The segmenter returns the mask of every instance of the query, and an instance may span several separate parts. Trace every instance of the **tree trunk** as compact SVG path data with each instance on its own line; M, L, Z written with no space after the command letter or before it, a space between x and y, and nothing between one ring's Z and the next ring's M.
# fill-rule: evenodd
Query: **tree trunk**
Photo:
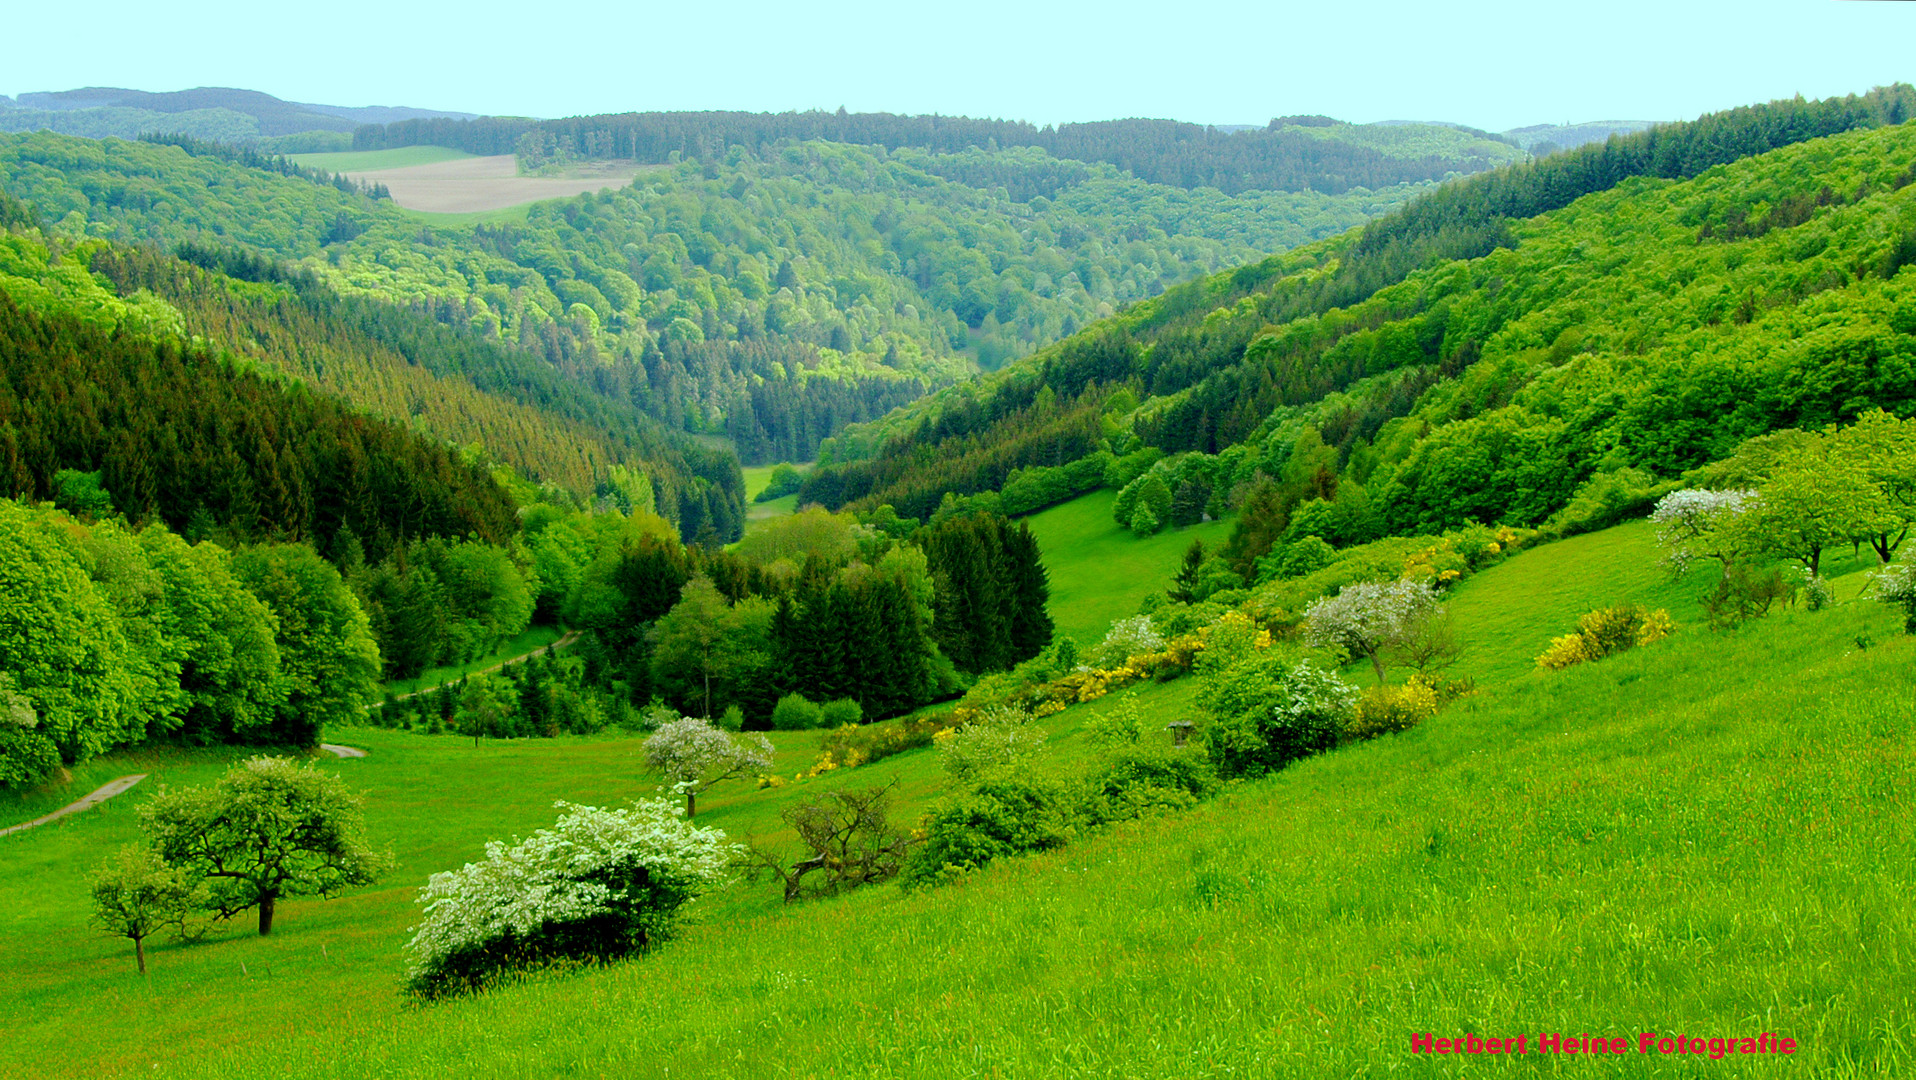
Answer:
M1385 683L1385 669L1381 659L1380 652L1372 652L1369 657L1373 665L1378 679L1378 683L1381 688Z
M144 977L147 973L146 962L144 957L143 942L144 934L133 938L136 949L136 955L139 973Z
M270 935L275 909L276 896L269 893L262 896L258 905L259 913L258 933L262 936Z
M1819 576L1820 558L1822 549L1819 545L1811 550L1808 566L1809 573L1812 578Z
M696 793L688 789L686 793L686 815L689 820L695 815L695 803Z

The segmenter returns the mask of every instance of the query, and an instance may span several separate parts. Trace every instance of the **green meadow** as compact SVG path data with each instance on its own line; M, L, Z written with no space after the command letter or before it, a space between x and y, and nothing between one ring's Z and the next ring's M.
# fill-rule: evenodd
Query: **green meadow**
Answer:
M1175 529L1167 529L1146 539L1116 525L1111 509L1117 493L1107 488L1024 518L1037 536L1049 572L1050 608L1058 634L1071 636L1082 646L1101 641L1113 620L1135 615L1146 594L1166 589L1193 538L1201 539L1210 551L1229 539L1232 526L1228 519Z
M604 804L655 792L630 736L485 743L373 729L328 732L370 756L325 763L366 794L369 833L396 857L384 882L337 900L283 902L274 937L228 926L197 945L152 948L150 979L135 975L129 948L86 929L83 872L109 848L135 839L134 809L160 785L210 781L229 754L151 754L88 767L154 774L131 794L55 825L0 840L0 1014L9 1017L0 1074L25 1076L532 1077L1377 1077L1388 1076L1903 1077L1916 1070L1911 871L1916 866L1910 702L1916 690L1916 645L1893 610L1861 595L1865 563L1833 567L1840 603L1820 613L1788 608L1724 633L1702 627L1693 582L1664 578L1646 525L1636 524L1528 550L1461 583L1449 599L1478 689L1414 730L1325 754L1181 812L1081 836L1056 853L1003 860L959 884L908 895L892 885L788 909L768 883L741 883L698 902L681 934L640 959L608 967L533 976L478 996L420 1008L398 997L413 892L428 874L477 856L483 843L549 824L555 799ZM701 800L700 822L776 839L779 810L811 790L892 782L907 820L948 787L931 749L794 784L815 753L818 732L778 733L780 788L728 784ZM1430 1057L1409 1052L1413 1033L1500 1038L1548 1031L1602 1035L1791 1036L1801 1047L1792 1058L1621 1056ZM1623 596L1671 609L1681 628L1670 640L1561 672L1538 672L1530 660L1585 611ZM1113 542L1053 547L1052 580L1160 583L1170 567L1142 561L1114 571ZM1095 754L1084 725L1109 699L1049 716L1053 765L1066 770ZM1137 692L1149 716L1188 715L1195 684L1188 678ZM35 816L45 798L0 803L0 825Z

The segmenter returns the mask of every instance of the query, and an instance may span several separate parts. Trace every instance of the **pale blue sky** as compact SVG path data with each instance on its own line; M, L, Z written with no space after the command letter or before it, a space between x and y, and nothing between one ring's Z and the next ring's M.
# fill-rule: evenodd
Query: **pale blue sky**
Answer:
M1443 119L1496 130L1539 122L1688 118L1704 111L1801 93L1814 98L1916 77L1916 3L1825 0L1528 2L1210 3L1095 4L991 1L936 5L854 2L447 4L268 4L222 0L179 5L99 0L88 4L25 4L8 13L10 47L0 71L0 94L107 84L159 91L220 84L262 90L284 98L342 105L411 105L475 112L558 116L609 111L708 108L768 110L815 107L1009 117L1038 123L1148 115L1214 123L1260 123L1277 114L1323 113L1350 120Z

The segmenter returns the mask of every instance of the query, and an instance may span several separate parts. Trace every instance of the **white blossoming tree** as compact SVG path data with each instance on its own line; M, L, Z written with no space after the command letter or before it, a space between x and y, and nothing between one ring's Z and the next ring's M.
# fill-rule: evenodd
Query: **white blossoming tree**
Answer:
M1737 526L1740 516L1760 497L1752 490L1716 491L1690 488L1671 492L1657 502L1650 517L1658 532L1658 539L1669 551L1669 564L1677 573L1686 570L1699 558L1720 562L1726 571L1745 554L1752 538Z
M1337 595L1316 600L1306 610L1306 638L1313 646L1339 648L1353 659L1364 658L1372 663L1380 685L1385 681L1385 653L1402 646L1417 636L1426 620L1442 612L1434 589L1427 582L1404 579L1381 583L1358 583L1344 586Z
M689 900L724 883L740 849L720 829L696 827L682 818L671 800L653 798L616 810L558 802L561 815L555 825L512 845L487 843L484 860L432 876L417 898L425 913L407 947L414 957L409 987L426 998L479 986L502 969L563 959L604 959L630 954L667 930L676 912Z
M647 764L663 772L686 797L685 817L695 816L696 796L719 782L769 770L774 760L775 748L763 735L734 736L699 718L683 718L663 725L644 742L643 751Z

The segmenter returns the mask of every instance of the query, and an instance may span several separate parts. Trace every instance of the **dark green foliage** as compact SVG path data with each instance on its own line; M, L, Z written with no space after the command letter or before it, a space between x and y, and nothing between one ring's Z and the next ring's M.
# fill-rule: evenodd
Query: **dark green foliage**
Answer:
M1766 616L1775 605L1793 603L1798 587L1778 568L1757 569L1738 561L1727 567L1724 574L1699 599L1711 625L1719 629L1728 629L1748 620Z
M239 541L279 537L328 545L346 525L379 557L408 536L475 534L497 542L514 534L513 501L482 468L464 464L443 445L415 436L399 425L356 414L337 402L237 370L204 350L105 333L75 318L22 310L7 296L0 296L0 496L54 499L61 469L96 474L115 505L135 523L159 519L182 533L202 510L223 535Z
M913 539L924 550L936 589L932 635L942 651L961 671L977 673L1003 669L1039 653L1050 641L1053 626L1045 606L1050 592L1036 542L1027 525L1012 526L1003 516L985 514L953 518L920 531Z
M477 154L524 153L528 146L539 146L543 157L560 160L613 157L652 162L685 159L721 160L735 146L757 154L787 142L809 140L950 152L983 147L1041 147L1057 158L1113 164L1151 182L1186 188L1211 187L1229 193L1251 190L1342 192L1356 186L1377 188L1412 180L1438 180L1449 173L1485 167L1482 159L1392 157L1372 148L1306 136L1281 128L1233 132L1166 120L1132 119L1040 127L1021 122L950 117L814 111L801 113L671 112L601 115L546 121L486 117L475 120L420 119L360 128L353 137L358 150L417 145L451 146ZM974 168L959 175L984 187L1003 177L982 175ZM1017 193L1025 198L1056 189L1035 188Z
M1219 786L1217 771L1197 746L1179 750L1155 746L1131 745L1116 749L1087 779L1082 813L1090 825L1136 818L1152 812L1187 809L1216 792Z
M784 902L833 895L855 888L887 881L899 874L912 845L911 836L889 825L890 786L856 791L841 791L809 796L804 802L782 811L780 816L797 835L805 852L788 863L786 855L756 846L751 850L756 869L782 881Z
M1062 783L1019 777L998 776L984 781L969 793L953 798L930 815L923 826L926 838L911 854L900 878L907 887L931 886L983 867L997 857L1062 847L1071 835L1075 814L1072 796Z
M624 389L596 393L521 350L503 346L449 321L449 312L423 313L364 296L344 296L309 272L293 270L233 247L187 243L175 258L145 249L110 246L92 253L90 267L108 278L124 297L145 289L166 299L182 312L187 331L243 349L250 357L395 421L418 424L444 440L477 445L530 480L556 482L584 495L605 478L609 462L638 462L656 491L656 508L690 540L707 521L728 541L742 529L743 480L734 457L661 429L623 397Z

